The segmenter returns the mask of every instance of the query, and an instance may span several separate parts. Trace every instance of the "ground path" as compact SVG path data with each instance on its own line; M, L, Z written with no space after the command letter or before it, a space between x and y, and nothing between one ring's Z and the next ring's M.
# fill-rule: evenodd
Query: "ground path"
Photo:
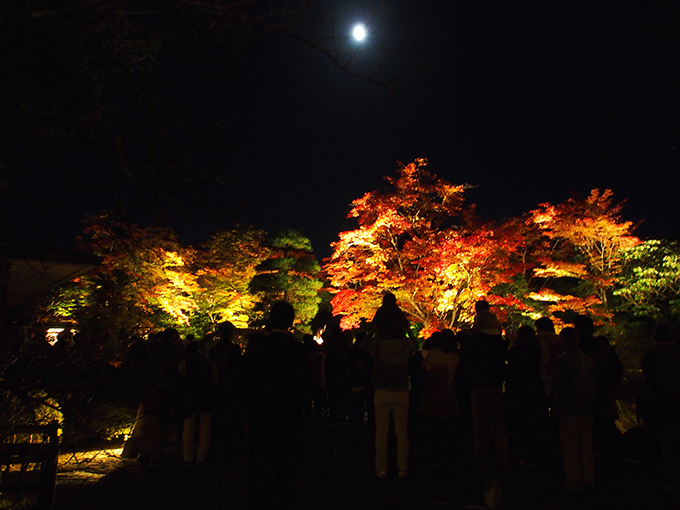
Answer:
M353 430L349 427L317 423L307 427L302 459L299 488L300 508L304 510L365 510L384 509L395 510L474 509L485 508L485 488L500 487L504 509L532 510L593 509L639 510L680 508L680 501L663 493L661 472L657 466L626 461L617 466L616 471L595 493L577 498L564 497L559 462L545 462L539 470L516 467L506 472L475 473L465 460L441 470L432 470L417 457L418 445L414 443L410 477L404 481L392 477L381 481L372 476L372 436L368 429ZM225 466L183 468L177 455L171 456L157 467L142 467L139 462L119 459L120 450L103 450L93 454L61 455L56 492L56 510L96 509L101 510L187 510L236 510L244 508L247 461L244 447L237 446Z

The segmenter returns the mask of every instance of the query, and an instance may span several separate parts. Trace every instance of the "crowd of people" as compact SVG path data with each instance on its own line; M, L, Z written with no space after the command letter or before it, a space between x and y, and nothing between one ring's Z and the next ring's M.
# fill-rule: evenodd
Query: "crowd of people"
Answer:
M469 461L471 470L501 472L515 465L534 470L558 451L561 458L565 490L575 493L587 492L619 462L620 433L616 427L616 396L624 368L606 337L596 336L592 319L581 315L557 334L552 321L546 316L514 332L504 331L486 300L477 302L475 321L468 331L439 330L419 344L393 293L387 293L368 328L351 334L329 324L319 344L310 334L300 343L291 332L295 309L283 300L272 307L267 329L251 335L245 348L234 342L235 327L223 322L216 333L201 340L184 342L182 355L176 351L183 343L172 330L156 341L171 362L166 367L166 385L151 388L140 404L133 435L126 445L126 456L141 455L145 462L159 462L165 444L174 441L182 445L182 461L187 466L222 462L238 438L248 437L250 468L249 508L268 508L272 500L281 508L294 508L297 464L303 423L314 422L371 430L375 437L374 475L381 480L393 474L399 479L408 479L410 451L417 447L419 456L433 471ZM680 427L680 359L671 330L660 326L654 336L659 345L643 359L643 369L651 389L649 421L659 433L669 490L678 490L678 443ZM132 348L124 367L139 364L141 344ZM396 466L389 465L390 436L394 436Z

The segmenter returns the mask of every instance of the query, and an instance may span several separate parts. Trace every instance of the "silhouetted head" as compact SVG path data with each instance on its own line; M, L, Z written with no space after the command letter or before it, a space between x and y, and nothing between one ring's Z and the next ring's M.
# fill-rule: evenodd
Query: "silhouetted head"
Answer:
M522 326L517 330L516 346L524 349L538 347L537 343L534 329L529 326Z
M673 331L671 327L667 324L661 323L656 326L654 330L653 337L656 343L670 343L675 341L675 336Z
M574 325L580 335L581 339L585 339L592 338L595 330L593 320L589 316L585 315L578 315L574 320Z
M566 349L574 349L578 344L579 337L578 333L576 329L571 327L566 328L562 329L559 335L560 340L562 341Z
M476 313L479 313L485 311L489 311L490 307L489 303L485 300L480 300L475 303L475 309Z
M440 334L439 347L443 352L447 353L456 352L458 349L458 343L455 334L452 330L448 329L443 329Z
M198 356L200 352L200 347L199 342L194 341L186 345L185 352L185 353L187 357L191 357Z
M221 340L226 341L230 341L235 330L235 326L229 321L225 321L218 325L217 330L219 336Z
M440 342L441 332L435 330L430 336L430 337L425 340L423 344L423 349L428 350L435 348L440 348Z
M383 296L382 303L382 305L393 306L397 304L396 297L393 293L389 292Z
M292 326L295 316L295 311L292 305L285 301L278 301L272 305L270 312L269 323L272 329L288 330Z
M534 324L537 331L544 331L554 333L555 331L554 324L552 320L548 317L542 317L537 319Z
M173 328L168 328L164 330L162 334L165 340L176 342L180 342L181 341L181 337L178 330Z

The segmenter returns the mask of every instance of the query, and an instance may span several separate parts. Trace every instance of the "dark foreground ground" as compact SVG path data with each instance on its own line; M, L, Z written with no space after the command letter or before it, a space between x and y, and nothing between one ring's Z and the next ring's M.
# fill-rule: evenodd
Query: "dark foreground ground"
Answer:
M392 475L386 480L379 480L372 476L372 436L369 430L317 423L309 425L304 443L299 484L299 508L304 510L349 509L357 510L380 509L469 509L486 508L485 490L492 486L504 509L614 509L618 510L659 509L680 509L680 498L663 492L664 481L660 468L652 463L627 460L618 462L609 477L601 477L597 491L575 498L564 495L559 460L550 452L539 468L532 469L516 466L506 472L477 473L469 468L469 455L457 463L435 471L419 457L417 441L412 444L411 475L405 482ZM62 473L56 489L56 510L92 509L111 510L131 509L200 510L245 509L247 459L245 446L237 444L226 466L183 467L177 454L171 455L158 466L144 467L137 461L115 461L110 468L102 468L88 479L77 481ZM80 468L87 470L86 462Z

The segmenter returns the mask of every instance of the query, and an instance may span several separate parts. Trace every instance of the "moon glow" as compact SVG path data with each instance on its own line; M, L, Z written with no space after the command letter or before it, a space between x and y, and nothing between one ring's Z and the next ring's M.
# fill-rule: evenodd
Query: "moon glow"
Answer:
M362 41L365 39L366 35L366 30L365 25L364 25L360 23L355 25L352 31L352 35L356 41Z

